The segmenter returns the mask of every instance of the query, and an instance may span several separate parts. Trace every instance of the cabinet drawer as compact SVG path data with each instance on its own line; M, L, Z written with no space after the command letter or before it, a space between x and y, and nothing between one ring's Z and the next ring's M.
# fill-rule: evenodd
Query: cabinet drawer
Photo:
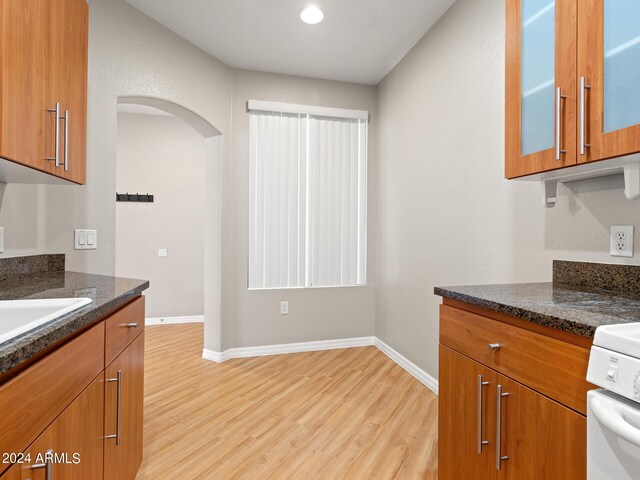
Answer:
M440 317L440 342L461 353L581 413L586 415L586 392L594 387L586 381L586 376L589 354L589 349L582 347L476 314L441 304ZM488 344L500 344L499 350L492 350Z
M0 387L0 452L20 452L25 450L34 439L50 425L95 378L104 369L104 326L100 323L70 342L39 361ZM1 471L10 465L0 465Z
M130 303L106 319L105 362L105 366L110 365L117 356L144 330L145 312L145 298L141 296Z

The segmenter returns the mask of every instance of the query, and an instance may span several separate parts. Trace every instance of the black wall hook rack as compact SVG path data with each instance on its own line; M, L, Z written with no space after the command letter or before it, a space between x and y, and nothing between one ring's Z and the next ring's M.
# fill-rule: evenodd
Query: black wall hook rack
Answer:
M123 194L119 193L116 193L116 202L139 202L150 203L154 202L154 195L135 193L137 194L131 194L127 193Z

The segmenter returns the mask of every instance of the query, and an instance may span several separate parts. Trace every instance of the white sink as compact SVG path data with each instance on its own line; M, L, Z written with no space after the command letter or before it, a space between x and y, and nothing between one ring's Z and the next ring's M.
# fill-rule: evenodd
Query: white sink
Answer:
M0 301L0 344L20 335L92 302L92 298L57 298L55 299L38 299L12 300Z

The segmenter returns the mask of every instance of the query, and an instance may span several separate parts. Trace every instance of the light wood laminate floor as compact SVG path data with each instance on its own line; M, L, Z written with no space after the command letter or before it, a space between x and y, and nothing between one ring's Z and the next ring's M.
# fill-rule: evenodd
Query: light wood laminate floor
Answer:
M396 479L437 479L437 396L374 347L367 347L232 360L219 364L201 359L203 330L201 324L149 326L146 331L145 383L144 460L137 478L141 480L182 479L261 479L354 479L373 480Z

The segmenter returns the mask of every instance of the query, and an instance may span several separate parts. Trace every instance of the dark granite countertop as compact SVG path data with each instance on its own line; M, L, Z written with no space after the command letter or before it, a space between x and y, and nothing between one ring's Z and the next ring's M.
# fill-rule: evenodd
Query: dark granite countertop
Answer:
M0 376L14 369L46 349L83 329L127 303L149 287L148 281L62 271L56 265L57 271L44 271L33 273L14 274L10 272L0 277L0 300L83 297L90 297L93 301L85 306L4 343L0 344Z
M435 293L441 296L526 320L545 326L590 338L594 337L596 328L603 325L640 322L640 266L566 261L554 260L553 265L553 283L535 283L442 287L435 287Z
M448 298L470 304L560 330L592 338L598 326L634 322L640 322L640 299L626 297L614 292L580 289L571 284L550 283L535 283L447 287L435 287L435 294Z

